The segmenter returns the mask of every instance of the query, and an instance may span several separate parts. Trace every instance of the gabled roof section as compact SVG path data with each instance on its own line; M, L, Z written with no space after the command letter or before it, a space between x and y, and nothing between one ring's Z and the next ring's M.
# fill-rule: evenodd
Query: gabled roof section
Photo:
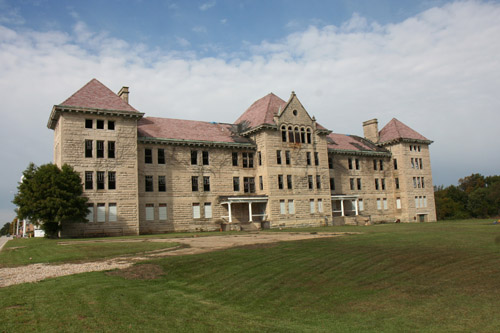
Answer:
M283 100L277 96L270 92L269 94L254 102L235 122L235 124L239 124L245 122L248 126L250 128L256 127L265 124L274 125L274 116L277 115L279 110L284 108L284 106L288 103Z
M235 133L234 130L235 125L223 123L213 123L198 121L151 117L146 117L138 120L138 136L139 140L152 139L158 139L157 141L200 144L213 144L254 146L252 141Z
M430 143L431 141L426 138L403 123L395 118L393 118L379 133L379 143L382 144L386 142L404 140L428 141Z
M327 137L327 145L329 151L333 151L337 153L350 154L357 154L380 155L384 155L391 154L384 148L380 147L376 145L370 141L360 137L353 135L349 135L334 133L330 133Z
M131 106L111 90L96 79L94 78L70 97L60 104L59 106L68 106L80 108L99 109L123 111L139 112Z

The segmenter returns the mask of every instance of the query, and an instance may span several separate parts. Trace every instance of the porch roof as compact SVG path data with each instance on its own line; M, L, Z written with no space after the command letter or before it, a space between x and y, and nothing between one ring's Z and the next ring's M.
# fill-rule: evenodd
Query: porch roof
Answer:
M229 196L227 197L220 197L220 204L237 203L267 203L269 197L265 196Z
M332 200L354 200L359 198L359 195L333 195L331 196Z

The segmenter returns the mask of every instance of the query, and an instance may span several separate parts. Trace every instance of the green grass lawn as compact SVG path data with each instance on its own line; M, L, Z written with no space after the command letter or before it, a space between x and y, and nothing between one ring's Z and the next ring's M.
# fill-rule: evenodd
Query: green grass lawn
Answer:
M125 239L120 242L95 242L91 239L78 240L74 239L58 239L31 238L27 239L14 239L9 241L4 247L0 253L0 267L8 267L38 263L53 263L83 261L87 261L132 254L172 247L179 244L172 242L146 242L147 238L140 242L129 242ZM60 245L61 242L67 243L67 245Z
M162 258L137 265L134 271L95 272L46 280L38 283L13 286L0 289L0 331L81 332L210 331L291 332L500 332L500 225L491 225L489 221L457 221L422 224L393 224L364 227L341 227L310 229L306 231L357 231L363 234L334 238L280 243L271 245L242 247L199 255Z

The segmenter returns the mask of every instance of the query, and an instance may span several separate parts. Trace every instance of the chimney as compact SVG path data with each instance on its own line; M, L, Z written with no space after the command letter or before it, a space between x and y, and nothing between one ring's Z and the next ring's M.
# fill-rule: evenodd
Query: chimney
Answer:
M375 143L378 143L379 139L378 127L378 123L377 119L374 119L363 122L363 125L364 137L369 140Z
M123 86L118 93L118 95L121 99L127 103L129 102L129 88L125 86Z

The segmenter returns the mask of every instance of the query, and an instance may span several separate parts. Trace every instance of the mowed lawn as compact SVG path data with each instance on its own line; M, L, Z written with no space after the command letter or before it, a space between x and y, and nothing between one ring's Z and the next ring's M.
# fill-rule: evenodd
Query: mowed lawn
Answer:
M500 226L484 220L413 224L393 224L364 227L344 227L309 229L307 231L356 231L362 234L331 238L238 248L198 255L163 258L137 265L132 270L88 273L46 280L38 283L13 286L0 289L0 332L95 332L200 332L248 331L253 332L413 332L500 332Z

